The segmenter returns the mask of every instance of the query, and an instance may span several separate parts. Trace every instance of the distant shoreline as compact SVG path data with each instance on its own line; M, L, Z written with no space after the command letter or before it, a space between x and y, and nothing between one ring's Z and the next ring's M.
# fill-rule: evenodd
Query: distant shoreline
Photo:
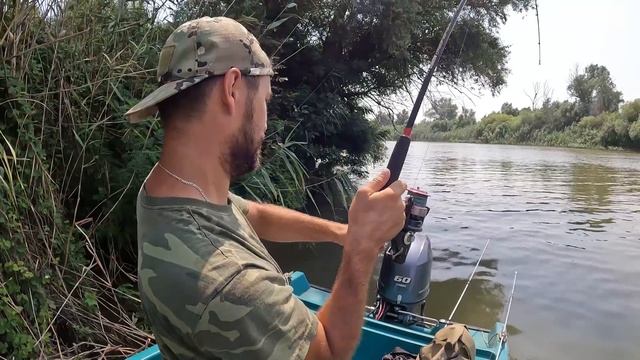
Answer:
M541 147L567 149L576 149L599 150L618 152L627 152L640 154L640 149L634 149L618 147L591 146L578 144L572 145L548 145L536 143L514 143L494 142L488 143L479 141L467 140L433 140L417 139L419 140L412 139L412 142L437 143L471 144L492 145L521 146ZM387 139L386 142L395 142L397 139Z

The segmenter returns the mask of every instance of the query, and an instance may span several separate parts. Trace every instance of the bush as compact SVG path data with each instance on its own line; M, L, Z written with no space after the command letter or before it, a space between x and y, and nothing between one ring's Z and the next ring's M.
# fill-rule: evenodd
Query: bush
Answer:
M527 109L521 110L517 116L501 113L492 113L484 117L480 122L471 124L461 128L455 128L454 122L436 121L417 124L414 133L414 139L419 140L496 143L517 144L533 144L553 146L586 147L630 147L635 148L640 146L640 128L639 121L629 122L629 118L634 118L636 106L640 101L635 101L627 104L618 112L583 117L579 122L575 121L577 112L574 104L565 101L548 104L544 108L534 111Z
M512 134L517 127L520 121L518 117L500 113L493 113L484 117L477 125L475 135L480 141L488 143L495 142L509 142Z
M603 123L602 127L600 129L600 142L602 146L623 146L629 144L629 137L628 132L629 124L624 120L617 116L608 116Z
M630 140L631 140L634 147L639 148L640 148L640 121L637 121L632 123L629 127L629 134Z
M601 129L605 121L606 117L602 115L597 115L599 116L587 116L582 118L578 124L579 127L586 129Z
M635 101L629 102L625 104L621 107L621 114L623 119L630 123L636 122L640 120L640 99L636 99Z

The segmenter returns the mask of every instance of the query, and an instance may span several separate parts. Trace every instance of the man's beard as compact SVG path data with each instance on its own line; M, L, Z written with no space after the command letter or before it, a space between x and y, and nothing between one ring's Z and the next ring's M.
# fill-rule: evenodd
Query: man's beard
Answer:
M258 168L260 164L262 140L257 137L254 130L254 118L252 103L248 100L244 113L243 125L238 136L232 139L227 153L222 160L223 165L232 179L236 179Z

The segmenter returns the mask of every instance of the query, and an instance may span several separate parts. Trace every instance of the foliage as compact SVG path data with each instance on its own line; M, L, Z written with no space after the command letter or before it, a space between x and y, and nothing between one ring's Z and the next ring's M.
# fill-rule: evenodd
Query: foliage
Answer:
M632 142L636 144L640 144L640 121L636 121L629 126L629 136Z
M508 102L506 102L502 104L500 111L501 113L510 115L515 116L516 116L519 114L519 110L516 108L510 103Z
M471 109L469 109L463 106L460 113L458 115L454 125L454 128L461 128L476 124L476 120L475 111Z
M546 97L541 106L532 111L530 108L518 109L508 102L502 105L500 111L489 114L477 122L468 120L460 121L470 114L465 108L458 114L457 107L451 99L442 99L433 102L435 110L431 110L425 113L435 120L417 124L414 129L413 138L419 140L473 142L583 147L606 147L640 149L640 98L627 103L617 109L623 95L617 91L606 67L598 65L589 65L583 74L574 75L570 80L569 91L575 97L574 101L555 101Z
M500 112L487 115L478 122L460 126L456 125L457 121L447 121L437 120L416 124L413 133L413 138L417 140L471 142L517 144L530 144L556 146L591 147L640 148L639 121L631 122L627 120L630 112L605 112L595 116L586 116L581 119L577 117L574 104L565 102L553 102L546 107L533 111L527 109L521 110L517 116Z
M386 126L398 125L402 125L406 123L409 117L409 112L404 108L402 111L394 114L393 112L389 111L378 111L373 118L373 122L383 127Z
M567 89L570 95L576 99L576 102L581 115L597 115L606 112L615 112L622 101L622 93L616 90L615 84L611 78L609 70L604 66L593 64L586 67L583 74L577 71L573 74Z
M621 114L623 119L630 123L636 122L640 120L640 98L625 104L621 108Z
M455 119L457 115L458 111L458 106L454 103L452 99L448 98L440 98L431 101L431 107L425 111L425 117L429 119L443 121L449 121Z
M375 115L373 119L373 122L378 124L381 126L391 126L395 124L396 122L395 118L397 117L392 112L386 111L380 111L375 114Z

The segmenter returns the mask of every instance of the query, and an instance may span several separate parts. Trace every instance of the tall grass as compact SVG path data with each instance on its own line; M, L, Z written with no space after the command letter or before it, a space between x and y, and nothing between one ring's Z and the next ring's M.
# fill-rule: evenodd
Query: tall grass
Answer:
M154 338L145 325L136 289L135 196L143 178L157 159L163 133L155 120L134 127L125 122L123 115L128 108L154 88L155 68L160 47L172 30L171 23L160 18L178 11L175 4L165 2L161 8L156 2L101 0L47 1L14 0L0 3L0 196L0 356L18 359L123 357L152 342ZM282 143L270 142L264 168L244 178L237 188L257 199L302 206L307 195L313 191L333 190L347 197L348 178L344 176L324 182L308 183L308 176L295 155L302 145L288 140Z

